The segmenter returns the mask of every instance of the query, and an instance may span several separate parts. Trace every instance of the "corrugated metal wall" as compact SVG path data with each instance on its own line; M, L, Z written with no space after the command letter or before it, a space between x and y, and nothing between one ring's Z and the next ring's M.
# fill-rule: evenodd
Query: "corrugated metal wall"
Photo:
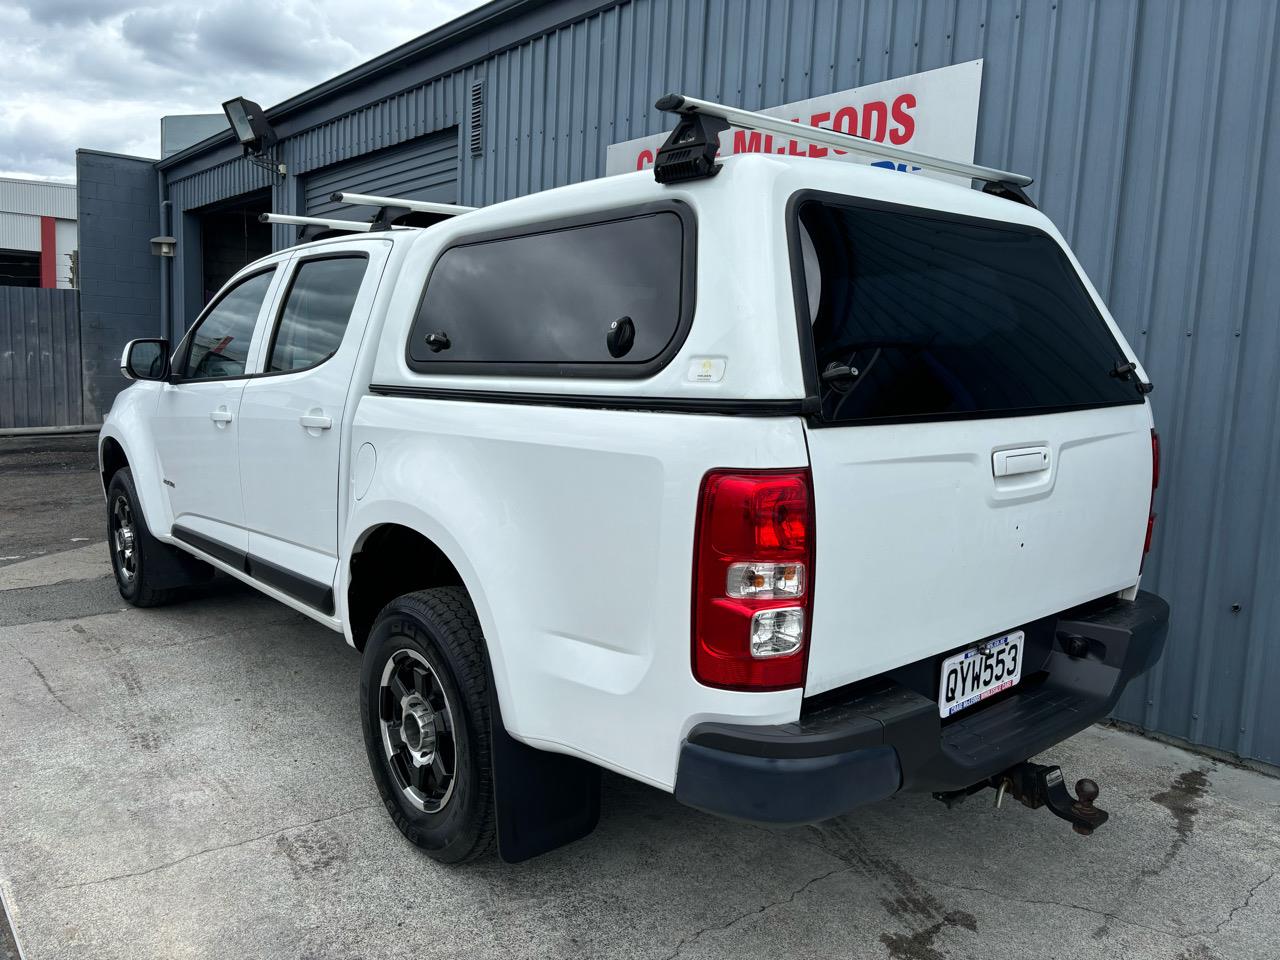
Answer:
M462 203L483 204L601 174L607 144L658 131L670 124L651 107L661 93L680 91L750 108L779 104L980 57L986 60L976 160L1034 175L1033 196L1064 230L1158 386L1153 398L1166 453L1155 550L1146 581L1173 601L1174 624L1167 655L1156 671L1125 698L1119 716L1168 734L1275 764L1280 759L1280 655L1276 624L1280 619L1280 378L1272 371L1280 354L1280 179L1277 175L1278 4L1268 0L626 0L535 38L513 43L494 37L497 53L444 78L422 77L403 92L289 138L283 146L291 171L303 172L461 122L471 81L486 80L484 155L460 161ZM295 210L298 191L277 188L278 210ZM206 189L199 202L222 199Z
M0 178L0 211L40 216L45 215L62 219L75 220L77 215L76 198L76 186L72 184L13 178Z
M331 193L343 190L382 196L447 203L457 203L458 157L458 131L452 127L444 131L390 148L374 151L351 160L324 168L303 179L303 210L309 215L351 218L369 217L370 210L330 200Z
M41 244L41 217L25 214L9 213L0 211L0 249L32 251L39 251Z
M452 74L413 87L395 96L314 127L285 141L285 159L291 169L303 174L455 126L463 114L464 91L457 76Z
M0 286L0 428L78 425L82 423L81 356L78 293L74 290L29 288Z
M269 171L242 158L220 164L184 177L169 179L169 198L178 211L187 211L218 201L265 188L276 186L276 177Z

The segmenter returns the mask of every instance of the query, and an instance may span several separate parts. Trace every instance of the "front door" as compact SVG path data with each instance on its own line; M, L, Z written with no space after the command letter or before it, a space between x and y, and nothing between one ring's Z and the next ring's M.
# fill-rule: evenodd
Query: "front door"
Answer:
M332 586L336 570L344 424L361 342L390 244L386 241L365 239L325 246L324 252L295 259L276 318L262 351L261 374L247 381L241 403L239 443L241 483L249 540L250 568L255 576L327 613L332 611Z
M238 441L240 405L254 332L271 299L277 267L272 266L241 279L228 289L207 309L180 346L174 358L174 379L161 390L154 422L156 447L174 522L174 536L235 565L237 555L242 557L247 547L239 472Z

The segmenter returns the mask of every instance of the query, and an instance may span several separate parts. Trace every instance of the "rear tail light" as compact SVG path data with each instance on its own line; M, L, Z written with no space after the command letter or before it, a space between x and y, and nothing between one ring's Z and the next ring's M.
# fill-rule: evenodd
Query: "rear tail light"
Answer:
M805 568L804 564L790 563L755 562L751 563L734 563L730 565L726 585L726 595L735 598L772 599L801 596L804 592Z
M1151 431L1152 463L1151 497L1149 509L1149 515L1144 545L1142 563L1140 567L1140 574L1145 563L1146 556L1150 552L1156 517L1154 506L1155 493L1159 483L1160 467L1160 448L1158 434L1153 428Z
M722 688L759 691L803 686L812 598L814 527L811 477L808 469L783 471L713 470L703 477L695 538L692 661L694 675L701 683Z

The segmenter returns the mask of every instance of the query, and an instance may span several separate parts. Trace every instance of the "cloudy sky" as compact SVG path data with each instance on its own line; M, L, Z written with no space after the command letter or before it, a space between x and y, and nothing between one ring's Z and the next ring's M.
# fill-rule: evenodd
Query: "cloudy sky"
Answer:
M150 157L159 157L160 117L171 113L221 113L221 102L239 94L269 106L481 5L479 0L113 0L0 0L0 175L69 179L74 177L74 150L79 146Z

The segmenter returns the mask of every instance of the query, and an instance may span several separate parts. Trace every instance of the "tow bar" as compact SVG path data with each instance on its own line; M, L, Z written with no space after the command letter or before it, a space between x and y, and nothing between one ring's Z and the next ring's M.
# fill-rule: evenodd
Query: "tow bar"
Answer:
M1046 805L1054 815L1069 822L1075 832L1087 837L1108 820L1109 813L1093 805L1100 792L1097 783L1090 779L1079 779L1075 785L1076 796L1072 795L1065 783L1059 766L1023 762L998 775L963 790L933 794L950 808L961 802L969 796L989 787L997 791L995 804L998 809L1007 793L1032 810Z

